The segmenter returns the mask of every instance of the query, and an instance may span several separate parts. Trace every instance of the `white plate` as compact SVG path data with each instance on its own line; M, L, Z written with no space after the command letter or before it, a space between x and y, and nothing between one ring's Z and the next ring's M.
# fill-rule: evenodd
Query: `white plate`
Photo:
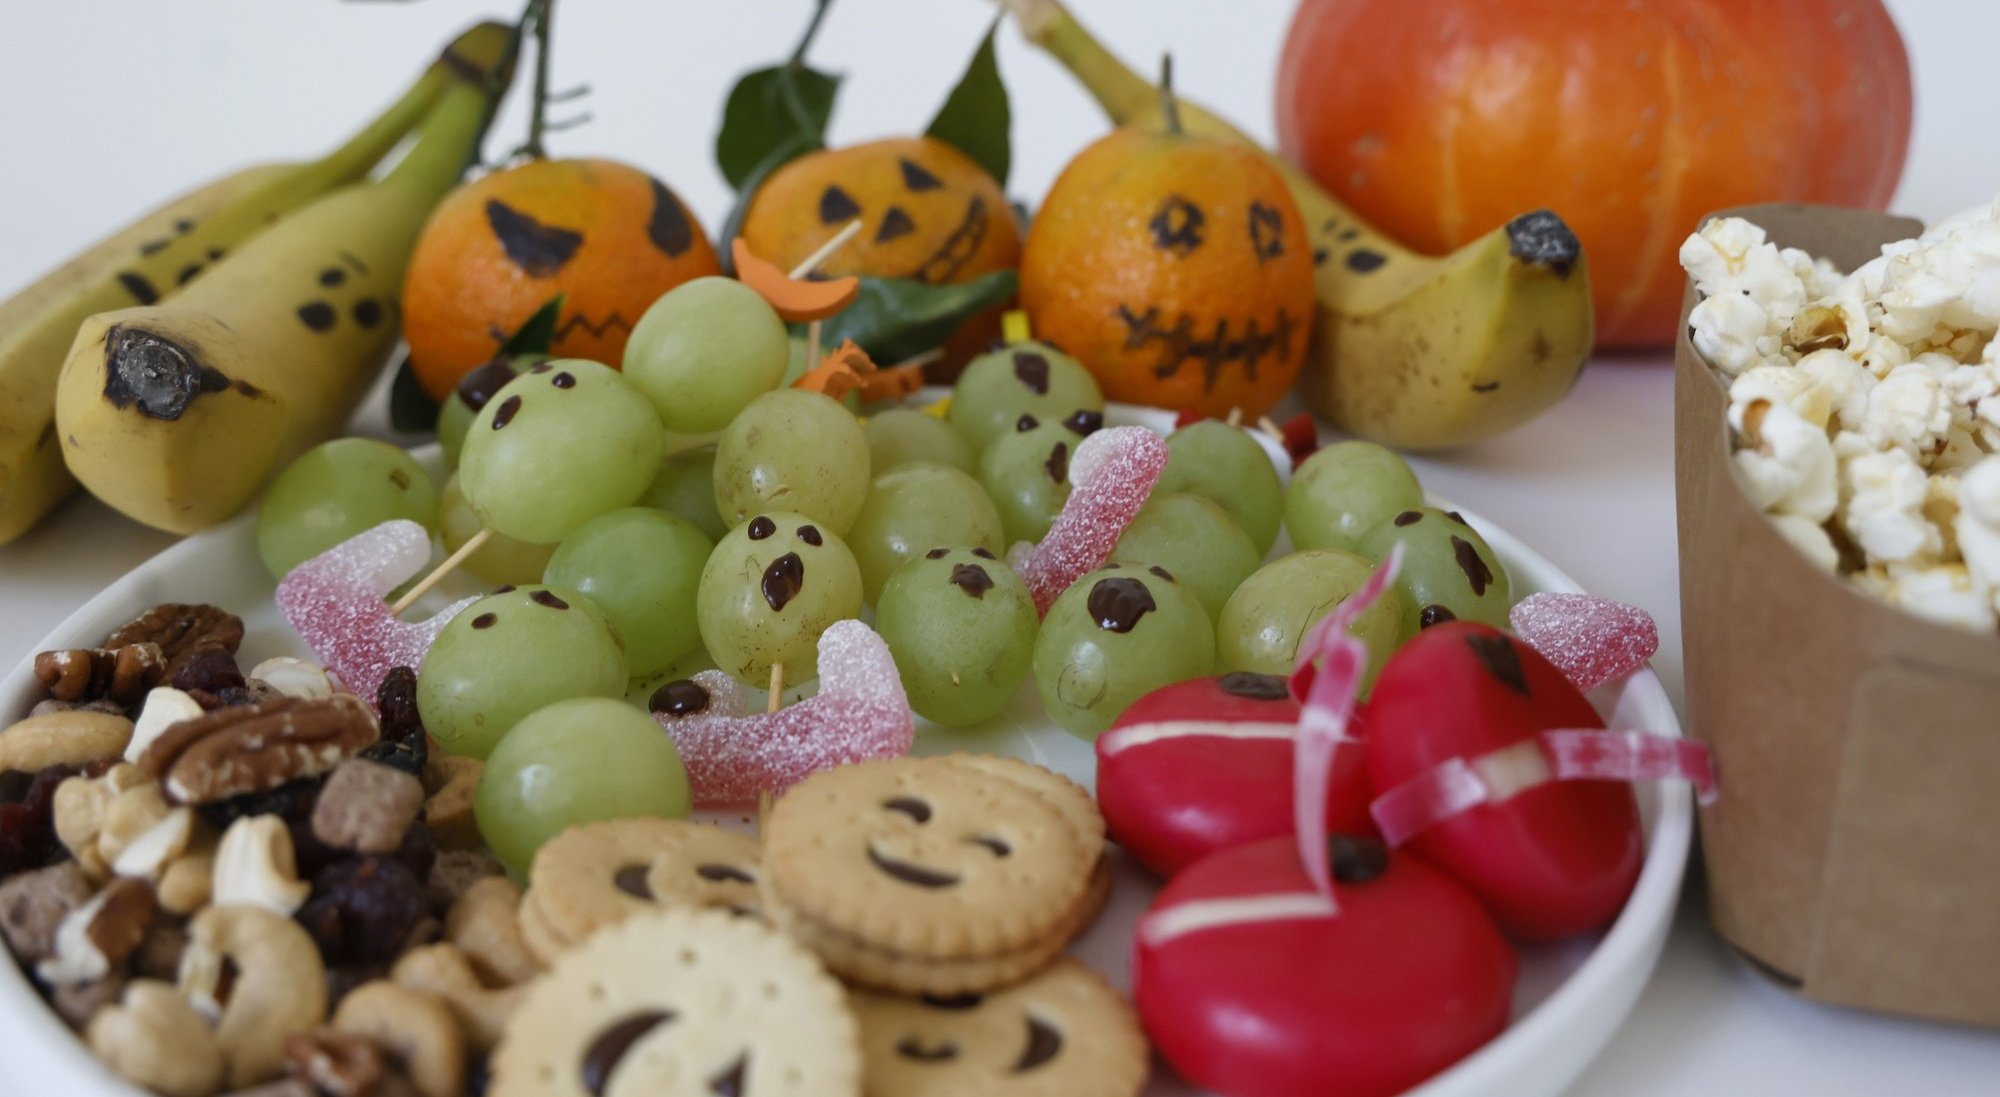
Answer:
M1641 785L1637 794L1647 834L1647 859L1633 895L1613 927L1600 937L1524 949L1511 1027L1493 1042L1412 1093L1421 1097L1545 1097L1558 1093L1583 1070L1626 1016L1655 966L1671 919L1689 848L1693 812L1686 791ZM285 624L272 601L273 586L256 553L252 515L179 542L106 588L45 638L36 650L94 646L112 629L154 604L166 601L213 603L244 617L243 666L276 654L311 655ZM12 1082L0 1091L64 1093L73 1097L139 1097L139 1093L106 1070L45 1006L14 963L0 963L0 1076ZM923 729L918 751L986 750L1028 758L1093 786L1094 756L1091 746L1049 724L1029 684L1011 709L982 730ZM1115 856L1115 886L1104 916L1072 949L1122 987L1129 985L1130 928L1152 898L1158 884L1129 858ZM1619 725L1678 735L1679 724L1658 679L1646 671L1599 700ZM1504 562L1517 593L1578 590L1567 576L1512 536L1460 508ZM26 710L41 694L26 653L0 684L0 723ZM1172 429L1167 413L1113 406L1107 420ZM1196 1092L1161 1069L1145 1097L1185 1097ZM417 454L435 469L438 450L429 446ZM469 583L432 597L460 596L474 589ZM1280 469L1289 469L1282 453L1265 439Z

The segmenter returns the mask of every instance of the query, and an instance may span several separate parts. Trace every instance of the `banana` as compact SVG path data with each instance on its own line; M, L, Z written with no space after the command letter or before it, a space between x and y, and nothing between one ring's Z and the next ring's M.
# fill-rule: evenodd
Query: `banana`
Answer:
M431 210L470 164L497 100L512 77L513 28L484 23L460 38L449 53L448 85L418 129L418 139L404 158L380 180L333 191L252 238L165 303L92 315L79 327L56 387L56 425L69 471L101 500L141 522L174 532L196 532L246 506L277 466L342 426L398 338L397 303L410 253Z
M1306 175L1219 117L1180 98L1178 111L1185 131L1237 140L1259 148L1286 180L1303 214L1315 250L1317 307L1311 352L1300 381L1301 396L1312 409L1351 434L1407 450L1444 449L1496 435L1534 418L1566 394L1589 355L1593 332L1589 282L1581 245L1561 219L1543 210L1523 215L1449 255L1434 258L1410 251L1372 227ZM1163 122L1159 90L1105 49L1057 0L1001 0L1029 39L1067 67L1117 125L1156 126Z
M225 176L150 213L83 252L0 305L0 545L20 536L74 489L76 483L65 468L55 432L55 381L81 322L93 314L170 297L210 265L270 225L315 198L364 177L430 109L447 85L448 69L441 58L400 99L340 147L316 162L256 166Z

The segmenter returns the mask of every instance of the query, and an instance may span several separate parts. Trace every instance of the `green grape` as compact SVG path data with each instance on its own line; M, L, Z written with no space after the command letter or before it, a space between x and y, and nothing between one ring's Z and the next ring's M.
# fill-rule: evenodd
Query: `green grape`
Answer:
M494 531L532 544L557 542L592 517L634 503L653 479L666 446L666 431L647 399L615 370L593 362L571 359L541 362L500 389L476 417L460 460L461 489L482 521Z
M866 601L874 603L892 574L907 561L940 545L964 545L998 552L1004 547L1001 517L977 480L955 468L931 464L909 464L876 477L856 522L845 538L861 571Z
M463 376L440 407L437 428L437 435L445 456L446 467L455 469L459 463L464 439L476 415L497 391L518 375L518 371L548 359L546 354L499 356Z
M1154 493L1120 538L1111 558L1137 565L1156 564L1164 567L1199 597L1212 622L1217 619L1230 596L1245 579L1257 570L1262 558L1249 537L1220 505L1198 495L1176 492Z
M921 410L906 408L892 408L871 416L864 425L864 433L869 445L872 471L878 475L905 464L925 462L949 466L968 473L977 472L974 452L964 438L944 420Z
M701 647L696 618L696 598L700 575L714 543L689 521L653 508L633 507L610 512L586 522L560 544L545 569L544 581L551 585L573 589L589 597L609 620L624 649L630 677L648 674L664 668Z
M720 668L753 685L767 683L773 664L783 664L788 683L817 677L817 639L836 620L859 617L863 599L861 575L853 554L841 538L798 512L767 511L734 528L720 541L702 571L698 593L698 623L703 644Z
M1246 431L1216 420L1202 420L1176 430L1168 439L1170 458L1155 491L1182 492L1201 496L1223 507L1249 537L1260 560L1276 540L1285 493L1268 452Z
M652 483L638 501L640 505L663 510L691 522L713 541L721 538L728 530L716 506L714 486L714 466L718 447L714 444L703 444L671 453L665 457Z
M997 438L981 455L981 481L998 510L1008 542L1041 541L1070 494L1069 464L1086 431L1064 422L1039 420L1025 413L1017 421L1017 431Z
M788 332L776 312L753 289L734 279L712 276L686 281L659 298L642 316L625 346L623 372L650 400L669 430L693 435L724 428L755 398L780 386L789 356Z
M954 727L970 726L992 718L1009 704L1030 671L1039 619L1032 596L1019 576L983 547L933 548L895 571L881 592L874 626L890 648L913 710L931 721Z
M1509 629L1509 612L1513 604L1509 573L1485 540L1458 513L1420 506L1386 518L1363 536L1359 551L1373 560L1383 559L1398 540L1406 546L1396 585L1405 597L1402 635L1406 639L1426 624L1457 618L1482 622L1499 629Z
M625 696L627 703L643 709L649 708L651 699L660 687L670 682L690 678L702 671L720 669L704 649L697 648L666 668L647 675L633 678L628 681Z
M1417 478L1402 457L1372 442L1352 440L1332 444L1309 457L1295 472L1284 496L1285 525L1296 548L1330 548L1359 552L1362 537L1381 521L1398 513L1423 506L1424 496Z
M459 565L461 569L488 583L521 585L539 583L556 544L530 544L493 532L486 541ZM486 527L464 497L457 472L447 479L441 496L439 512L439 531L447 553L453 553Z
M418 677L418 708L426 729L448 753L483 758L518 720L552 702L580 697L621 697L627 681L625 656L600 608L576 591L537 586L509 589L480 599L447 623L425 656Z
M430 528L437 523L439 495L429 475L405 450L381 441L345 437L324 443L300 455L272 482L258 514L256 536L259 554L273 576L282 578L290 569L359 533L394 519L409 519Z
M1215 636L1207 613L1194 593L1157 565L1141 567L1113 563L1083 576L1057 599L1042 623L1034 648L1033 670L1039 694L1051 719L1076 736L1093 739L1110 726L1132 702L1160 687L1212 673L1215 660Z
M848 409L822 394L798 389L783 389L758 397L723 431L715 462L713 486L716 504L725 522L737 524L754 514L779 509L800 513L836 534L844 535L852 526L867 493L871 476L866 435Z
M526 876L539 847L572 826L602 820L638 817L684 818L690 813L691 799L686 773L672 740L644 712L613 698L579 698L551 703L522 718L495 747L481 776L474 800L475 818L482 838L516 875Z
M1013 432L1020 417L1026 413L1042 421L1061 419L1079 411L1101 414L1106 402L1094 377L1077 360L1045 343L1030 341L1002 347L978 356L969 363L956 384L949 412L950 424L963 435L975 451L983 450L997 439Z
M1243 581L1224 607L1216 629L1220 669L1287 676L1294 672L1301 644L1312 627L1361 587L1374 570L1374 564L1362 556L1338 550L1298 550L1263 567ZM1399 643L1406 602L1398 590L1391 588L1372 606L1358 616L1349 631L1369 646L1370 658L1362 683L1365 691Z

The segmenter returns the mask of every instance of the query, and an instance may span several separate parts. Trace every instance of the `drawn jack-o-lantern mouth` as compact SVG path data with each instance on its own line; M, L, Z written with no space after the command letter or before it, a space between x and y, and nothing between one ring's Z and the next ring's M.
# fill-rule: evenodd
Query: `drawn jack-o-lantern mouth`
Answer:
M951 282L963 267L978 251L987 231L987 214L983 197L974 194L968 200L964 217L940 246L908 275L911 279L931 284L946 284Z
M1264 359L1283 361L1300 324L1281 306L1269 321L1252 316L1235 322L1226 317L1199 321L1185 311L1169 322L1161 316L1161 308L1151 305L1141 312L1121 303L1113 313L1125 328L1124 349L1132 352L1155 346L1159 354L1151 369L1154 376L1163 380L1176 376L1192 362L1201 367L1205 391L1213 392L1225 368L1240 367L1252 381Z

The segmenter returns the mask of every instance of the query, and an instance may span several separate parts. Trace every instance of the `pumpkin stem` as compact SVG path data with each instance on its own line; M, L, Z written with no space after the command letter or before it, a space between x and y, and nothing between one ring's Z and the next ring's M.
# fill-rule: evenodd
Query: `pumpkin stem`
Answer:
M1172 77L1173 67L1171 53L1164 53L1162 57L1159 90L1162 113L1168 133L1179 137L1185 134L1182 123L1177 101L1172 88Z

